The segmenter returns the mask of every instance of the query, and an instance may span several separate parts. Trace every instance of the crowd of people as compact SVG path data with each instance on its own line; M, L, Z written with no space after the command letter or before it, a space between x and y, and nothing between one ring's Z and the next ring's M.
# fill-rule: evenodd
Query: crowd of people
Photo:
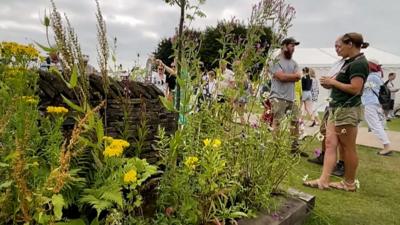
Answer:
M396 94L400 89L394 85L396 73L389 73L386 82L384 78L384 72L378 60L366 58L361 49L370 46L364 40L362 35L358 33L347 33L338 37L335 43L335 49L337 54L341 59L334 63L329 71L318 79L313 68L305 67L301 69L293 57L296 46L301 44L293 38L287 38L282 41L279 55L273 61L266 65L261 73L269 81L265 88L269 92L263 104L265 108L262 121L268 123L274 135L280 128L280 123L286 118L290 118L292 139L292 146L291 153L307 157L306 153L299 150L300 126L307 117L311 122L310 128L319 124L322 138L321 145L322 153L318 156L307 161L323 165L322 172L318 179L305 181L304 185L315 188L324 189L334 188L347 191L356 191L356 173L358 165L358 158L356 148L356 141L359 123L364 119L369 129L382 143L382 148L377 155L387 156L391 154L390 141L385 129L387 121L391 120L394 116L393 108ZM233 62L229 70L227 61L222 59L218 68L203 73L200 86L196 88L200 103L213 100L220 103L229 102L240 119L240 123L244 124L248 123L244 116L249 99L254 93L250 76L243 68L242 62L238 60ZM157 70L152 72L148 81L155 85L169 100L175 99L174 93L175 85L170 82L172 78L177 76L176 61L169 66L159 59L155 59L154 64ZM321 121L314 105L318 100L320 86L330 91L329 103ZM48 69L52 66L62 71L58 55L54 52L49 54L45 62L41 65L41 69ZM89 57L84 55L84 62L88 74L97 73L95 69L88 64ZM330 182L330 175L343 177L342 182ZM181 98L185 98L191 93L181 93ZM234 93L233 97L228 93Z
M359 124L364 117L369 129L382 143L383 148L377 154L386 156L391 154L389 138L385 130L385 123L394 117L393 110L395 95L400 89L394 86L395 73L390 73L386 82L384 82L384 73L378 61L366 58L361 49L370 46L364 40L362 35L358 33L347 33L337 38L335 45L336 53L341 59L334 63L329 71L318 79L313 68L305 67L301 69L293 58L296 46L301 43L292 38L287 38L282 41L279 55L263 69L262 74L268 77L269 83L266 88L269 92L267 99L264 103L265 109L263 121L269 123L273 132L278 131L284 118L291 118L290 122L292 126L292 153L307 156L304 152L299 151L300 126L307 117L311 122L310 127L320 125L320 133L323 137L321 142L322 152L317 158L308 159L311 162L323 165L322 172L318 179L305 181L304 185L315 188L323 189L334 188L347 191L356 191L356 173L358 166L358 158L356 148L356 141ZM223 91L230 89L242 91L233 100L234 107L240 118L240 123L247 123L243 117L248 97L254 94L247 74L241 70L241 62L237 61L232 63L233 70L227 68L228 62L222 60L218 69L207 72L203 78L204 84L201 95L203 99L214 99L219 102L227 101ZM162 90L166 96L170 95L171 90L166 82L165 70L171 75L177 76L175 68L166 66L163 62L157 59L158 73L153 73L152 82ZM326 108L322 119L320 121L315 105L318 100L320 86L330 91L329 104ZM331 174L343 177L342 182L330 182ZM385 100L384 92L385 88L389 93L389 99Z

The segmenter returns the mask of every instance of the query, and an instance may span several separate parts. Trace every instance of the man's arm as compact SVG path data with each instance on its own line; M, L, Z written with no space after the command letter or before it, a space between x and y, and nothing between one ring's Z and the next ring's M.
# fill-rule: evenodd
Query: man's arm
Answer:
M284 73L283 71L279 71L275 73L274 72L273 77L276 79L282 82L296 82L301 79L301 72L291 73Z

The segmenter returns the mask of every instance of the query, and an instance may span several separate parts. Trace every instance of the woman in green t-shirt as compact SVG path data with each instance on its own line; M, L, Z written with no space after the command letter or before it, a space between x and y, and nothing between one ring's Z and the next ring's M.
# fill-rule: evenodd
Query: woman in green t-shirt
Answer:
M321 189L326 189L330 187L347 191L356 191L356 185L355 178L358 165L358 158L356 150L356 139L358 128L358 124L361 120L361 96L364 84L369 72L368 62L364 55L360 52L362 48L366 48L369 44L364 42L361 34L355 33L347 33L341 37L339 50L342 57L347 58L343 66L338 74L335 78L324 76L320 79L321 85L332 90L330 98L329 111L329 116L326 134L326 149L322 173L319 179L304 182L304 185ZM336 164L337 146L343 147L344 155L345 172L343 181L330 183L330 175Z

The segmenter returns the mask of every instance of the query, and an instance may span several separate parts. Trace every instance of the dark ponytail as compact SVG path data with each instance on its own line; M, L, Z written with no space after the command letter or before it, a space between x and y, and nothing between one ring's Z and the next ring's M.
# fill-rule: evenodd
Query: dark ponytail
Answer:
M353 32L351 33L347 33L342 36L342 42L346 44L350 44L351 43L357 48L366 48L370 45L369 44L368 42L364 42L363 37L362 35L358 33Z
M370 44L368 42L364 42L361 44L361 48L364 49L368 48Z

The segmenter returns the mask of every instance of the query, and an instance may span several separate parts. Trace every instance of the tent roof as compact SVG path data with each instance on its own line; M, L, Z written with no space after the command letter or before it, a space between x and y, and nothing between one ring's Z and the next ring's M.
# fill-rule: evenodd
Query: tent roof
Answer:
M297 61L298 64L302 66L319 67L329 67L340 58L337 56L334 48L296 48L293 58ZM365 53L367 58L374 59L378 60L384 67L400 67L400 56L395 55L384 51L370 47L361 51Z

